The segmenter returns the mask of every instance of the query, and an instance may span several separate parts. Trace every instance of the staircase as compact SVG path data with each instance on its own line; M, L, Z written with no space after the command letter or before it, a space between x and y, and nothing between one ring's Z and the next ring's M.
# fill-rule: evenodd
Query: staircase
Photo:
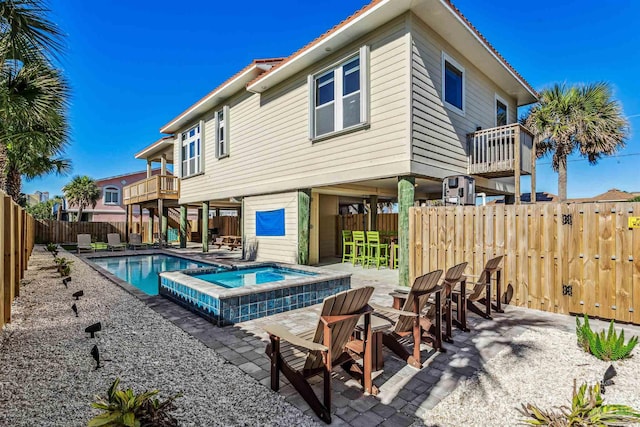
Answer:
M173 228L177 229L179 235L180 225L180 210L175 208L169 208L168 213L167 222L168 228ZM188 220L187 223L187 228L186 233L187 237L187 241L192 241L192 237L191 226Z

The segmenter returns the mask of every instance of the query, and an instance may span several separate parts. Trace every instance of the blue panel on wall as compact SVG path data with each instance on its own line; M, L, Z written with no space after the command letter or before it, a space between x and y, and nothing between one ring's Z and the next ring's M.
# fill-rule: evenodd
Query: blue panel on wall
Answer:
M271 211L256 211L256 236L285 236L285 208Z

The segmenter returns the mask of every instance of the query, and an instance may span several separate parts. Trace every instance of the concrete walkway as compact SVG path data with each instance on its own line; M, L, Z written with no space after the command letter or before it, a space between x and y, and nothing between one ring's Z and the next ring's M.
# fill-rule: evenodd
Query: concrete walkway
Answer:
M469 326L472 332L466 333L454 329L454 343L446 345L446 353L433 352L426 344L422 346L423 369L419 370L408 366L389 351L384 350L385 365L383 371L377 373L374 382L380 390L377 396L364 395L359 384L338 368L333 381L333 425L376 426L403 426L428 423L428 411L454 390L459 382L481 372L486 362L511 345L512 339L532 327L560 328L572 331L576 320L572 317L507 306L504 314L496 314L493 320L487 320L469 313ZM221 328L216 327L194 314L160 297L154 297L147 300L148 305L212 349L269 388L270 362L264 352L268 339L262 328L267 323L281 323L295 332L309 329L317 324L319 305ZM391 306L391 297L387 294L397 287L398 275L396 270L363 269L346 264L327 264L322 267L352 273L352 287L373 286L377 289L371 300L378 304ZM286 379L281 377L281 392L288 401L312 416L313 412ZM321 378L315 380L317 394L321 395ZM601 327L599 323L595 321L594 326Z

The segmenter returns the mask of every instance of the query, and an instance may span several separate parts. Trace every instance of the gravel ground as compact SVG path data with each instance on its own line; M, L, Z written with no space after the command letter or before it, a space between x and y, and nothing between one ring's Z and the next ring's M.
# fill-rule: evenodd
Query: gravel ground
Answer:
M174 413L183 426L226 425L318 425L313 420L259 383L147 307L143 303L97 273L69 253L59 255L75 259L69 289L65 289L57 273L47 268L53 265L52 257L39 245L34 251L21 290L21 295L14 304L14 321L4 328L0 337L0 426L81 426L99 412L89 407L93 397L98 394L103 395L116 376L121 378L121 387L133 387L137 393L147 389L160 389L162 398L181 391L184 395L176 401L178 408ZM84 331L84 327L101 320L103 330L92 340ZM96 370L90 351L96 343L104 360L102 369ZM76 302L70 294L82 288L85 296ZM79 310L79 317L75 318L70 306L75 302Z
M523 403L532 403L542 408L548 409L555 406L570 405L574 379L580 384L586 382L592 383L599 382L611 362L603 362L584 352L577 346L575 334L549 328L534 327L514 339L516 346L504 350L486 364L484 372L466 381L428 413L425 418L429 425L450 426L516 426L523 417L517 410ZM640 410L640 392L638 388L640 377L640 355L637 347L632 358L613 363L618 373L614 385L606 388L605 403L625 404Z

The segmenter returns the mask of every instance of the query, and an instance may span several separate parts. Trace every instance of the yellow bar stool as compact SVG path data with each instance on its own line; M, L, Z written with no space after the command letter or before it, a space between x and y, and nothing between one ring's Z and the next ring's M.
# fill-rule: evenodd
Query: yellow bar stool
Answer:
M355 243L353 240L353 235L351 230L343 230L342 233L343 246L342 251L343 256L342 257L342 263L347 262L352 262L353 264L353 259L355 255Z
M366 261L367 251L367 245L364 231L353 231L352 233L354 245L354 256L352 261L353 265L357 264L359 262L364 266Z

